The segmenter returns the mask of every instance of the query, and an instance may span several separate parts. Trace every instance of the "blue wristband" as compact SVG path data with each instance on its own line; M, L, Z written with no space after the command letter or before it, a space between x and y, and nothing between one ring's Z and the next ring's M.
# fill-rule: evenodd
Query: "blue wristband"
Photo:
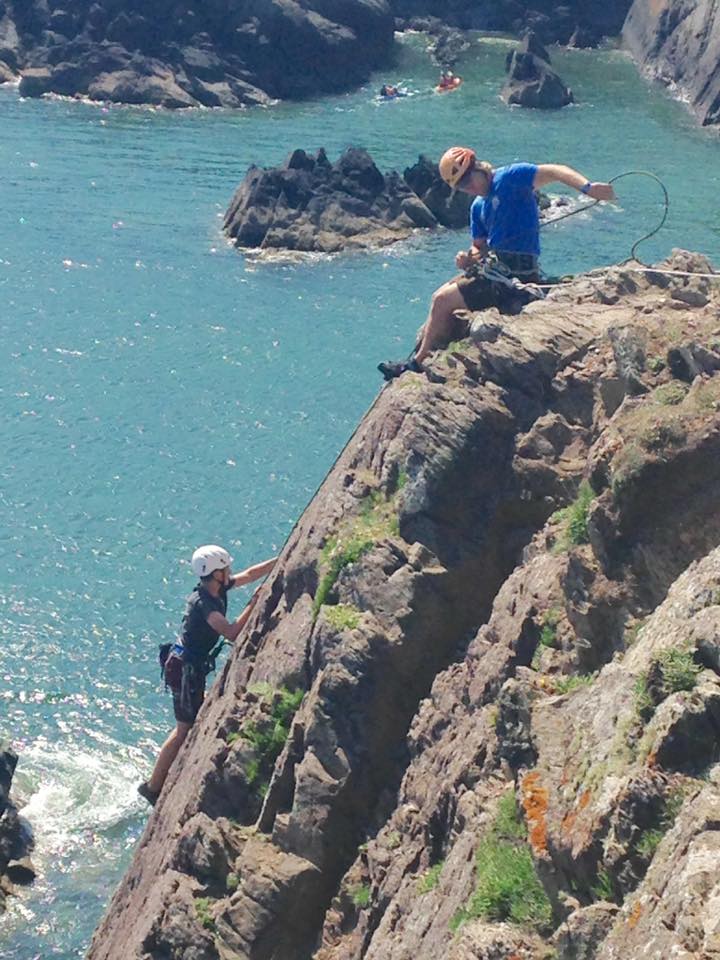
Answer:
M587 195L592 187L592 183L588 180L580 189L580 193Z

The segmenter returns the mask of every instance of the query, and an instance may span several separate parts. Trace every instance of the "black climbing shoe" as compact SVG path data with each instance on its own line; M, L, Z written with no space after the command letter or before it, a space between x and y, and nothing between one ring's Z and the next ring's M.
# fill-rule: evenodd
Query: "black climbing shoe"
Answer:
M138 794L146 800L150 805L154 807L159 797L159 793L152 791L149 787L147 782L142 782L137 789Z
M394 362L388 361L380 363L377 368L382 374L385 380L389 381L398 377L407 372L422 372L420 365L414 360L407 362Z

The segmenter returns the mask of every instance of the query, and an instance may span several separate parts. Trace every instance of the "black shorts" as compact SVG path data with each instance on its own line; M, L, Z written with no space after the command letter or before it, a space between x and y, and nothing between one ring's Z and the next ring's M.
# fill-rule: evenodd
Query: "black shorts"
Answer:
M205 673L201 667L183 663L181 678L173 678L174 682L168 685L172 694L175 719L178 722L193 725L204 699L205 691Z
M469 276L461 277L456 283L468 310L479 311L496 306L501 313L516 314L528 303L537 298L537 294L524 292L521 285L505 282L501 279L494 279L492 275L488 276L479 271ZM500 272L507 272L507 279L516 278L522 282L537 283L539 278L536 258L528 255L517 255L502 254L497 257Z

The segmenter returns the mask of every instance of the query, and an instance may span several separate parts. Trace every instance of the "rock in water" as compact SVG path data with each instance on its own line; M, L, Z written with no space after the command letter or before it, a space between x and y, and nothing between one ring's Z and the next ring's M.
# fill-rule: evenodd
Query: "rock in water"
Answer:
M0 913L4 908L6 894L12 891L13 883L30 883L35 877L35 869L27 856L33 846L31 833L27 824L19 817L17 809L10 796L10 791L17 762L17 754L6 744L0 742Z
M134 104L150 104L173 108L208 106L236 107L268 102L272 98L292 98L345 89L366 80L371 70L388 62L393 46L393 17L385 0L256 0L252 3L229 0L156 0L152 3L119 3L115 0L69 0L61 4L44 0L0 1L0 81L21 74L20 94L33 97L49 93Z
M551 67L549 55L534 33L529 31L517 49L509 54L506 63L508 79L501 94L508 104L541 109L557 109L574 102L574 95Z
M720 123L720 7L712 0L634 0L623 29L623 40L643 69L653 77L676 88L704 125Z

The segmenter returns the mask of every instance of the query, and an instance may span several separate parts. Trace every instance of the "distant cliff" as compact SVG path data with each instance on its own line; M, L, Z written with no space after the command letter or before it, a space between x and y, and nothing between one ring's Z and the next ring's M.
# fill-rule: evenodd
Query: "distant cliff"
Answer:
M394 14L401 19L436 17L455 27L487 31L501 31L520 35L530 28L546 43L573 44L577 46L596 46L605 38L619 35L632 0L608 0L602 3L572 0L559 5L548 0L461 0L449 0L441 5L435 0L390 0Z
M718 955L720 876L720 390L720 289L714 281L618 268L575 280L510 320L490 311L460 319L472 324L452 347L435 355L428 375L406 374L383 389L290 537L241 641L214 686L88 953L89 960L493 960L542 958L616 960L679 956L701 960ZM677 252L671 269L708 271L704 258Z
M642 68L653 77L673 87L684 97L704 125L720 123L720 8L715 0L634 0L623 30L623 40Z
M355 86L389 58L393 42L393 18L385 0L152 0L0 0L0 81L20 74L22 95L35 96L49 93L128 103L147 103L170 107L207 106L237 106L267 102L271 98L300 98Z

